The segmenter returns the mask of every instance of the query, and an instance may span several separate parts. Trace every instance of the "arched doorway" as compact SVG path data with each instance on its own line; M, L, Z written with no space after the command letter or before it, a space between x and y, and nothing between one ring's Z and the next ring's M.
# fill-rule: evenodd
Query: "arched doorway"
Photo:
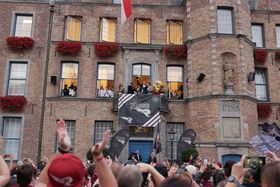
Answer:
M225 154L227 155L222 155L222 161L223 165L229 160L236 161L234 162L239 162L241 158L242 155L236 154Z

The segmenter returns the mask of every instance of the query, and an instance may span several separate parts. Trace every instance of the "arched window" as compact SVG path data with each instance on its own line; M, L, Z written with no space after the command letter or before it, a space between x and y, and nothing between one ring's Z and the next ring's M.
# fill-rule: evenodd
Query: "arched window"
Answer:
M132 80L133 84L136 88L136 89L140 87L140 84L146 84L151 83L151 65L147 64L133 64L132 69Z

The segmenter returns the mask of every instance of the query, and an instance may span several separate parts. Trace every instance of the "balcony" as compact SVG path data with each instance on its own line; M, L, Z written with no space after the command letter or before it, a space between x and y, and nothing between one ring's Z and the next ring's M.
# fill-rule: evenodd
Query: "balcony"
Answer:
M166 96L160 96L160 108L159 106L160 113L161 115L165 115L165 116L169 114L170 112L168 105L168 100ZM115 114L119 113L118 112L118 105L119 95L116 95L113 99L113 105L112 112Z

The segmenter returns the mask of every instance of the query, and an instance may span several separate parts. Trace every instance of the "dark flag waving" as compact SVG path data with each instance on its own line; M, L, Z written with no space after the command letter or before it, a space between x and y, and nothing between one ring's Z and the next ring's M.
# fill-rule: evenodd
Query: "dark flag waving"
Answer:
M178 142L177 151L177 160L180 161L182 160L181 157L183 151L190 147L193 143L196 137L196 132L192 129L188 129L184 131L180 138Z
M122 129L118 131L112 138L111 145L109 151L110 156L112 156L110 157L114 159L116 155L117 158L125 146L128 141L130 136L129 135L129 131L126 129Z
M160 116L159 107L160 109L160 96L151 95L147 94L122 94L119 98L118 104L119 118L119 123L125 125L140 125L146 127L154 127L161 121Z
M156 138L155 136L154 145L154 149L156 150L156 154L160 153L162 150L161 146L160 133L160 128L159 130L160 126L158 126L157 129Z

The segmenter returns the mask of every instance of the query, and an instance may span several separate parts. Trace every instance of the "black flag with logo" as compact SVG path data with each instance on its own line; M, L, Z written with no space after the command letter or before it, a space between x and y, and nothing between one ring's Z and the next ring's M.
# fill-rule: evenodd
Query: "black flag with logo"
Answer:
M130 136L129 135L129 131L126 129L122 129L120 130L112 137L111 144L109 151L109 153L112 159L116 158L114 157L116 156L117 158L125 146L128 141Z
M160 106L160 96L151 95L147 94L122 94L119 98L118 102L119 122L122 125L139 125L145 127L155 127L160 121L160 114L159 110Z
M194 141L196 137L196 132L192 129L188 129L184 131L180 138L178 142L177 151L177 159L180 163L182 160L181 156L183 151L184 151L188 148L191 147L194 142Z
M280 130L277 124L275 123L270 124L266 122L262 125L262 130L271 136L273 136L276 140L280 141Z
M160 126L158 126L157 129L156 138L155 136L154 145L154 149L156 150L156 154L160 153L162 150L161 145L160 132L160 128L159 130Z

